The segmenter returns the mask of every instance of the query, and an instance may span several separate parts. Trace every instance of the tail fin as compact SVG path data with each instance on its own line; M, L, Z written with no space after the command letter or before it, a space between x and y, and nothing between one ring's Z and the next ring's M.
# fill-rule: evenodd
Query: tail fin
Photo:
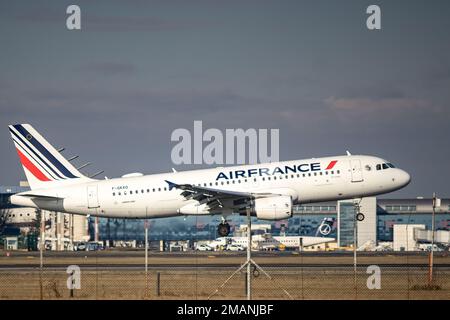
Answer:
M317 229L315 236L317 237L319 234L323 236L328 236L333 230L335 226L335 218L333 218L325 217L322 221Z
M34 129L30 124L17 124L15 125L10 125L9 128L15 146L31 189L35 189L53 187L55 182L71 181L75 181L79 182L90 179L84 176Z

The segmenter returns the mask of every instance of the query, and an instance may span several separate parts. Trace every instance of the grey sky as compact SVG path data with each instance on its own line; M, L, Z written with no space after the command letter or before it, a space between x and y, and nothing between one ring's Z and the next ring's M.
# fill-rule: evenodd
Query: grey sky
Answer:
M112 177L135 171L150 173L170 171L171 132L178 127L192 129L194 120L203 120L204 128L280 128L280 159L284 160L344 154L347 149L354 153L379 155L410 172L413 179L408 187L389 196L428 196L434 191L448 198L450 115L450 2L442 1L206 1L22 1L18 2L0 1L0 109L1 147L0 185L16 185L24 176L6 126L12 123L31 123L53 144L68 148L64 155L80 154L81 162L94 161L91 172L104 169L107 176ZM368 31L365 25L365 10L369 4L380 4L382 12L382 31ZM75 2L82 9L82 31L68 31L65 27L66 7ZM195 168L185 165L177 169Z

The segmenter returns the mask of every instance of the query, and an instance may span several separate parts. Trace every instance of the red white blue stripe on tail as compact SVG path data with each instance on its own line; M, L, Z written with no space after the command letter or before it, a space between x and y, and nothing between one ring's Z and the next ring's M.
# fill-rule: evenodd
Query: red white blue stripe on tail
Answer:
M30 124L17 124L15 125L10 125L9 129L20 159L28 178L42 182L55 181L59 181L71 179L76 179L82 177L81 173L37 132Z

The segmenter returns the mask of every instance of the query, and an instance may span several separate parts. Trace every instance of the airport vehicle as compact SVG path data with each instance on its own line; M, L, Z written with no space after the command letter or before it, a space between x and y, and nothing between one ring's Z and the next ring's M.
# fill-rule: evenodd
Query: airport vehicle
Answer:
M196 246L196 250L199 251L212 251L213 249L209 246L205 244L200 244Z
M244 251L245 249L244 247L238 244L230 244L226 246L226 250L229 251Z
M405 187L410 181L410 175L403 170L394 167L390 162L374 156L354 155L337 156L261 164L236 166L148 175L137 173L125 175L120 178L97 180L85 176L51 145L29 123L8 126L31 190L11 196L11 204L54 211L103 217L122 218L153 218L188 215L206 215L217 214L225 217L233 213L246 214L248 209L251 215L263 220L283 220L291 217L293 213L293 205L297 204L372 196L387 193ZM224 217L218 227L218 234L227 235L231 228ZM365 218L360 214L358 220Z
M83 251L87 249L87 244L84 242L80 242L76 244L74 248L76 252L77 251Z

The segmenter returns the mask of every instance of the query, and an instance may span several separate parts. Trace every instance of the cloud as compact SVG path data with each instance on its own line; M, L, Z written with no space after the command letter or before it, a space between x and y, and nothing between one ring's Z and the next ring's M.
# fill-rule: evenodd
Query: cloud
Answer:
M400 98L361 98L357 97L353 98L352 97L348 98L344 97L343 98L329 97L324 100L325 104L331 108L338 111L367 112L375 112L380 111L384 112L389 111L397 112L410 111L426 111L436 113L442 112L442 108L432 103L431 101L423 99L398 97Z
M180 30L210 27L216 24L213 20L190 19L165 19L154 16L147 16L129 15L125 12L117 14L105 14L101 9L107 9L103 6L91 7L87 5L80 4L82 24L82 30L89 31L114 32L128 31L133 31L137 32L141 31L150 32ZM64 23L66 15L65 6L62 5L57 11L54 7L42 6L31 7L27 10L23 10L11 17L20 22L39 24L45 23L48 24L59 24ZM146 9L149 13L153 9L149 3L145 3L147 5L138 12L144 12Z
M80 68L81 70L86 71L104 76L113 76L120 75L122 76L135 74L137 72L137 68L133 64L129 63L115 62L92 62L94 63L89 63L85 65Z

